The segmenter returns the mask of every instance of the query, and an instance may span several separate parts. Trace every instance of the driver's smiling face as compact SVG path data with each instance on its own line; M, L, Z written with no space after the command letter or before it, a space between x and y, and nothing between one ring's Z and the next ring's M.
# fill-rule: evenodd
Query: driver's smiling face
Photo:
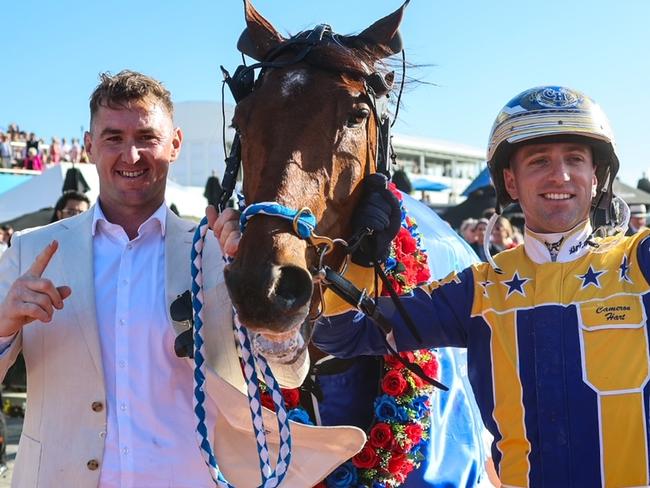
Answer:
M504 170L504 178L506 189L512 198L519 201L525 217L526 226L532 231L542 233L557 233L567 231L588 218L597 181L591 146L587 144L564 142L524 144L516 149L510 161L510 167Z

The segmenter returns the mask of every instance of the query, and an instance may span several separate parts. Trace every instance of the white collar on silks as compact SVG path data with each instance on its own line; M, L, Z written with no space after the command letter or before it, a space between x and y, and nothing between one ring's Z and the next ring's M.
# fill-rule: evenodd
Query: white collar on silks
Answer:
M569 262L582 256L588 251L589 247L588 242L592 232L592 228L589 220L587 219L568 231L563 233L552 233L546 234L540 233L536 233L527 228L525 229L524 242L525 252L531 260L537 264L541 264L549 262Z

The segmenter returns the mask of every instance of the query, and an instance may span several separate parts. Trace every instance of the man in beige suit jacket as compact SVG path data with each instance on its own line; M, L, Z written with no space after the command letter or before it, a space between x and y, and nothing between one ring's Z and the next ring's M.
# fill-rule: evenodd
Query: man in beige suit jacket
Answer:
M107 430L107 398L105 374L96 311L93 263L93 207L89 212L37 229L14 235L12 246L0 262L0 377L4 375L22 349L27 366L28 404L14 472L13 487L98 487ZM130 240L138 236L139 228L164 202L164 189L169 164L179 156L182 131L173 128L170 95L157 81L138 73L122 72L114 76L104 75L91 100L91 129L84 140L100 176L99 206L110 223L121 226ZM212 432L221 469L238 482L237 486L257 486L259 478L251 427L242 420L247 417L244 387L232 327L232 310L223 281L221 256L214 241L209 238L205 250L205 337L208 368L208 402L216 405L216 429ZM316 430L295 426L295 457L286 485L299 487L317 481L362 447L363 435L353 429ZM165 296L167 317L178 335L186 326L169 318L169 306L174 299L190 287L190 251L195 224L180 219L167 209L164 242ZM285 386L298 386L306 374L307 360L304 356L290 366L271 364L276 376ZM177 415L193 415L192 411L179 411ZM192 382L190 365L186 381ZM163 344L149 344L153 349Z

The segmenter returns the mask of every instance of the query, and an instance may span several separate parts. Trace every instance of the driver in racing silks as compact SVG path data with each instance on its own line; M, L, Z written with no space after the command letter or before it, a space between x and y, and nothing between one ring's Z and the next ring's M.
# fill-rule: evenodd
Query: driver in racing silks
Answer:
M380 297L379 306L394 328L387 338L401 351L431 347L455 346L468 348L469 378L486 427L493 434L492 455L504 487L545 487L648 486L650 432L648 411L650 366L647 321L650 298L650 231L624 238L629 211L624 203L612 195L612 184L619 166L613 136L604 113L592 99L574 90L553 86L533 88L516 96L501 110L492 129L488 151L488 164L497 193L498 211L516 200L521 205L526 223L524 244L415 292L402 300L423 340L417 341L391 302ZM323 319L316 328L313 340L320 349L341 357L386 353L384 333L362 314L349 312ZM377 214L391 215L389 198L382 192L387 205L377 205L377 196L366 196L356 211L370 222L378 222ZM390 225L373 227L375 246L366 247L379 253L393 236L385 234ZM600 238L592 223L599 216L609 229Z

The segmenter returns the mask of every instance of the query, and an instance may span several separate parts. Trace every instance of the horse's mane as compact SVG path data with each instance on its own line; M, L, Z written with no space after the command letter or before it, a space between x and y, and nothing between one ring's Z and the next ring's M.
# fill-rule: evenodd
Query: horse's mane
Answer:
M382 70L386 67L382 60L386 56L379 46L374 52L362 44L358 39L351 36L344 36L334 35L331 37L325 38L311 49L303 60L309 64L315 67L329 71L342 73L357 77L367 76L378 69ZM301 47L291 47L287 50L292 57ZM299 37L304 34L298 34L291 37L290 41Z

